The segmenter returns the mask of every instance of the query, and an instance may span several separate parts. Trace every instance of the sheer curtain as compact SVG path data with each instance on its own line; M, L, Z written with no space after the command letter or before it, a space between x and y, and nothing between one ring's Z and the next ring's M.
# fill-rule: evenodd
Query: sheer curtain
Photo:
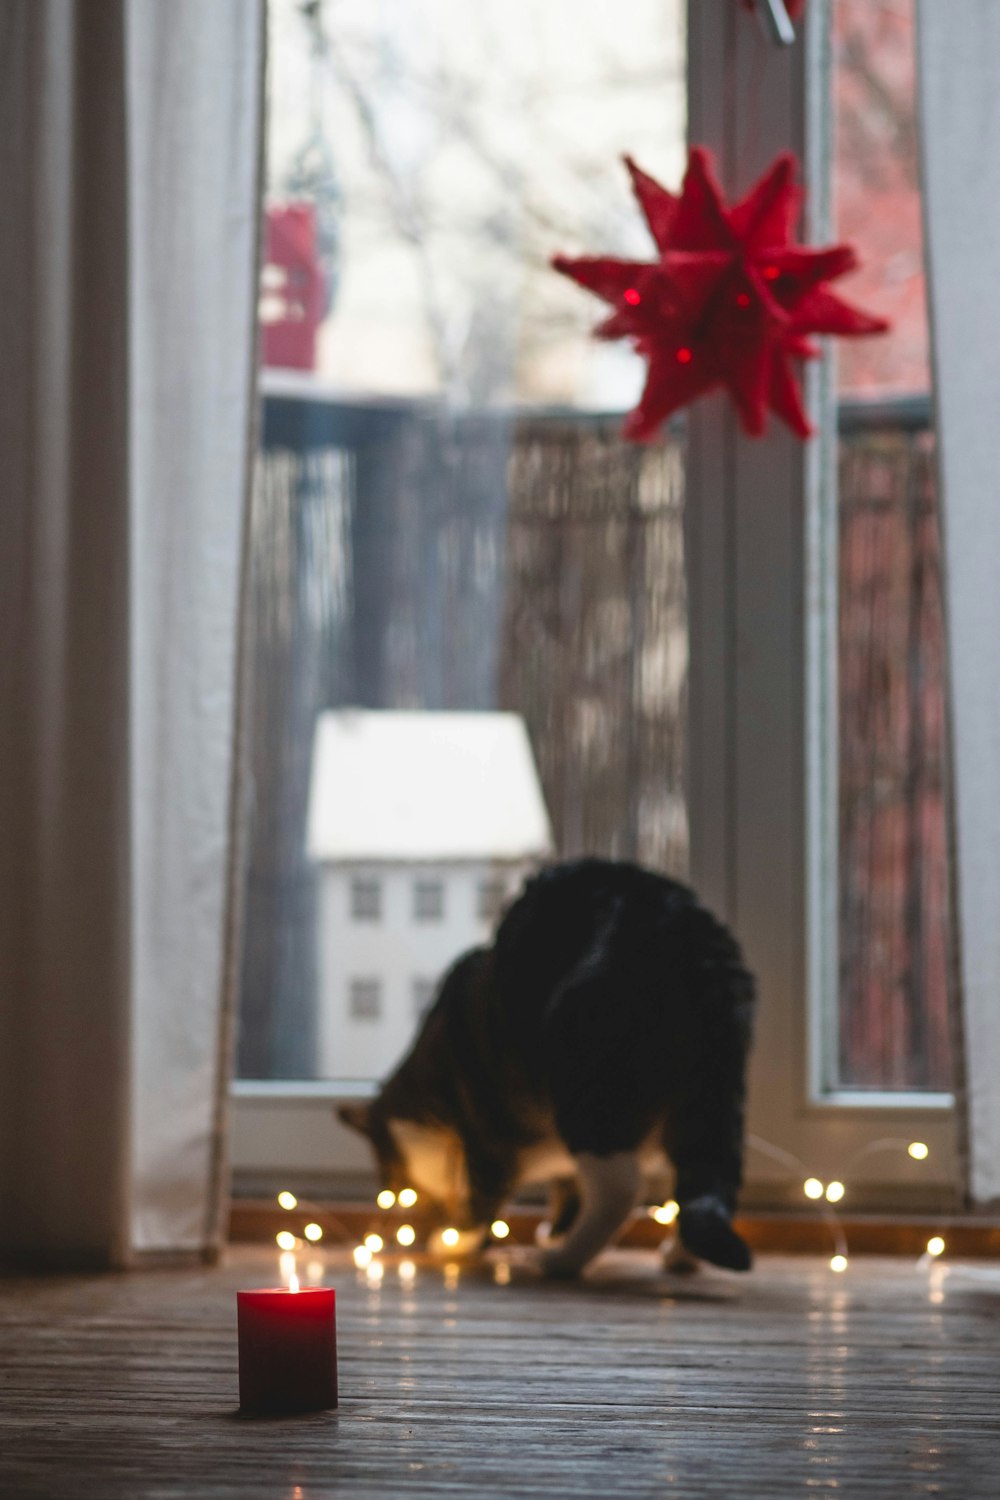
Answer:
M224 1099L231 1007L229 872L232 856L240 594L251 424L263 47L263 0L4 0L0 8L0 173L5 199L0 229L0 885L0 1253L41 1263L125 1264L141 1251L206 1251L217 1241L221 1219Z
M1000 410L1000 157L1000 7L995 0L918 0L919 80L929 282L948 614L955 830L954 875L957 900L961 1032L959 1097L964 1128L969 1197L979 1204L1000 1202L1000 668L1000 446L997 435Z

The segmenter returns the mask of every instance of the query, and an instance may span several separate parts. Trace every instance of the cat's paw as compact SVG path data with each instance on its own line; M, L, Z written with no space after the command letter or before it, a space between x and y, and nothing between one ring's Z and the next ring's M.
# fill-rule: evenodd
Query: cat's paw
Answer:
M748 1245L732 1227L729 1214L721 1201L713 1196L704 1196L682 1205L678 1219L678 1230L681 1243L692 1254L717 1266L736 1271L748 1271L752 1266L752 1257Z

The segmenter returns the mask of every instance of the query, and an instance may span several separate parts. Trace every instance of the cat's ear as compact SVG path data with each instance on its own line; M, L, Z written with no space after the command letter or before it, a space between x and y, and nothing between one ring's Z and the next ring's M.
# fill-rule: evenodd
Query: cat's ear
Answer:
M349 1127L368 1137L371 1135L371 1107L368 1102L361 1100L353 1100L339 1104L336 1109L336 1113L342 1122Z

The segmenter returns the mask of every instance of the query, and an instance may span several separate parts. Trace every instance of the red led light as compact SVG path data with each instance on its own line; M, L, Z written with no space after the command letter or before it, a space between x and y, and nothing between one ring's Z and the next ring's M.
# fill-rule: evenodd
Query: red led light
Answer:
M682 347L677 350L676 357L678 362L684 364L690 363L693 357L691 349L686 347Z
M763 269L763 275L766 280L773 281L779 277L780 271L778 267L770 264Z
M634 288L629 287L624 293L624 298L625 302L632 306L637 306L641 301L640 293Z
M736 301L738 306L742 308L746 308L750 306L750 297L746 292L742 292L737 295Z

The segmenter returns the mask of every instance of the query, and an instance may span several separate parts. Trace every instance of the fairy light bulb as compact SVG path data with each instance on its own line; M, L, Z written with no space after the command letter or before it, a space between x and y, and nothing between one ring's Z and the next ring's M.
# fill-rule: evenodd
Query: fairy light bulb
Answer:
M405 1208L409 1208L415 1205L418 1199L417 1191L410 1187L406 1187L399 1192L397 1201L400 1207Z
M401 1224L396 1231L396 1240L401 1246L408 1247L413 1245L416 1237L415 1229L410 1224Z
M289 1191L283 1190L277 1194L277 1201L280 1207L287 1211L293 1211L298 1205L298 1201L295 1195Z
M508 1223L501 1219L496 1219L491 1225L491 1233L497 1239L502 1240L507 1238L510 1233L510 1227Z
M830 1269L836 1273L841 1273L845 1272L848 1266L848 1260L845 1254L835 1254L830 1261Z
M650 1215L656 1223L666 1226L674 1222L679 1212L679 1206L673 1199L668 1201L650 1210Z
M844 1184L838 1180L834 1180L829 1183L826 1188L825 1195L828 1202L833 1203L837 1203L843 1199L846 1190Z
M296 1236L289 1231L283 1230L277 1233L275 1237L278 1247L284 1251L291 1251L295 1249L296 1243Z
M460 1239L460 1235L458 1229L451 1227L443 1229L441 1236L442 1244L450 1248L457 1246Z
M823 1196L824 1190L824 1185L820 1180L814 1177L810 1177L803 1183L803 1191L806 1197L812 1200L817 1200Z
M364 1244L356 1246L353 1252L353 1257L354 1263L358 1269L366 1269L372 1262L373 1254L371 1250Z
M314 1243L320 1241L323 1236L323 1232L322 1227L317 1223L311 1222L305 1225L303 1232L306 1239Z
M369 1233L364 1240L364 1245L372 1254L376 1254L384 1249L384 1242L382 1236L376 1233Z
M937 1257L943 1254L946 1247L944 1238L940 1236L933 1236L928 1241L926 1247L927 1254L933 1257Z
M376 1200L377 1205L380 1209L387 1210L393 1207L396 1202L396 1195L392 1190L384 1189L378 1193Z
M912 1159L920 1161L926 1160L929 1155L929 1148L926 1143L919 1141L913 1141L908 1145L907 1150L909 1155Z

